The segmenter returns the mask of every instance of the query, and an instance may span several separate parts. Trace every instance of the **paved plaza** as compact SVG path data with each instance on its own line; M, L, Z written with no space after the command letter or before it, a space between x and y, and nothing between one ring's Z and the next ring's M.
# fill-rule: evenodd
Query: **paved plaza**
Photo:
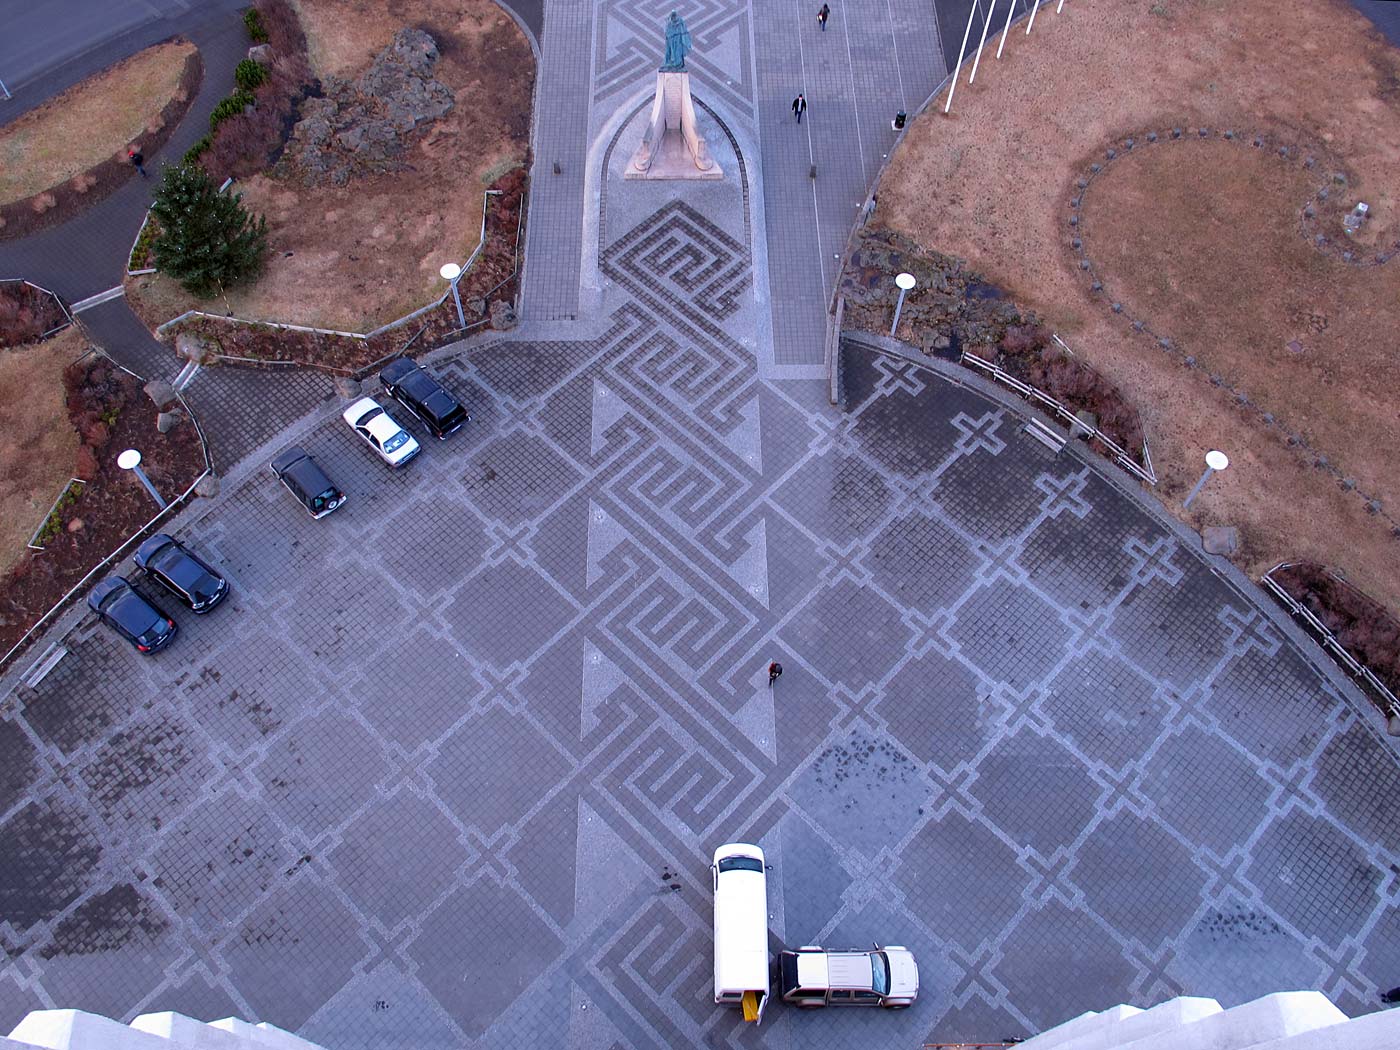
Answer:
M74 1007L126 1019L148 1010L269 1021L335 1050L568 1047L893 1047L1030 1034L1086 1010L1199 993L1232 1005L1278 989L1320 988L1351 1015L1374 1010L1400 976L1400 766L1372 711L1251 587L1216 567L1109 467L1073 446L1058 455L1023 434L1020 407L853 340L840 347L844 403L829 405L821 342L833 261L881 158L887 110L913 107L942 75L938 21L910 2L843 8L822 35L808 12L729 5L690 12L699 121L727 177L713 184L624 183L669 4L547 2L522 328L431 361L474 418L399 474L383 469L324 401L325 380L206 368L188 391L226 464L224 494L179 518L175 530L233 580L233 597L204 619L183 613L176 643L147 659L79 613L49 637L69 652L42 681L0 688L0 1033L33 1008ZM920 961L922 992L913 1010L800 1013L775 1003L758 1029L712 1003L710 851L734 839L760 842L769 857L769 945L904 943ZM343 510L313 522L264 469L270 451L302 442L350 495ZM783 123L794 80L808 89L810 124Z
M929 1037L991 1039L1038 1030L1083 1010L1195 992L1235 1003L1275 989L1320 987L1352 1013L1370 1010L1400 970L1396 795L1400 768L1366 712L1336 690L1257 606L1088 462L1026 439L1013 411L908 363L849 344L844 350L845 411L828 406L821 381L763 379L744 334L755 329L750 213L737 175L678 199L653 183L607 198L604 321L591 339L502 341L438 363L475 418L400 474L385 472L332 414L301 438L351 495L343 511L312 522L262 470L249 475L185 530L234 580L234 599L147 660L85 621L64 640L71 653L38 687L11 692L0 715L1 1030L33 1007L65 1005L123 1017L154 1009L266 1019L333 1048L764 1046L915 1045ZM921 962L922 996L912 1011L803 1014L776 1006L757 1031L712 1004L708 853L727 839L755 839L769 852L771 944L909 944ZM770 692L764 670L774 658L786 671Z

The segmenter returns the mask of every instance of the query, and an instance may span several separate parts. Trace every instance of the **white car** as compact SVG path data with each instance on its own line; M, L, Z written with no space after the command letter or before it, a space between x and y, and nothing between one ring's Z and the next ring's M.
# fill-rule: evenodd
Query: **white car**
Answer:
M833 951L812 944L793 950L783 950L779 957L781 997L784 1001L808 1008L830 1005L868 1005L897 1009L909 1007L917 998L919 986L917 965L911 952L903 946L889 945L869 951L857 949Z
M404 465L421 451L420 443L407 431L394 421L374 398L365 397L358 400L343 412L343 418L375 451L386 464L396 468Z

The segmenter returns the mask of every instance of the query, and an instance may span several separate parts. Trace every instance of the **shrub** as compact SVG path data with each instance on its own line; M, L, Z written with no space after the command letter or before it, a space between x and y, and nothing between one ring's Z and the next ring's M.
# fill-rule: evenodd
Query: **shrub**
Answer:
M260 13L257 7L252 7L244 14L244 23L251 39L256 43L264 43L268 41L269 37Z
M211 135L205 135L192 144L190 148L186 151L182 159L182 164L187 165L195 164L204 153L210 149L213 141Z
M216 132L220 124L226 120L243 112L246 107L255 103L255 97L251 92L240 90L218 102L209 116L211 133Z
M235 68L235 80L238 87L241 91L250 93L267 80L269 75L267 69L260 63L251 59L242 59Z

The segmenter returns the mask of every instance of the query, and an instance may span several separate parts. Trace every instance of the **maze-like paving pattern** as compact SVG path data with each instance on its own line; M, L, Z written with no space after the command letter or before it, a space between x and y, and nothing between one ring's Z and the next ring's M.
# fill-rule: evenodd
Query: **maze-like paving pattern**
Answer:
M602 251L602 271L628 295L593 342L502 342L448 362L444 373L475 415L465 431L391 475L333 418L304 442L351 495L345 510L314 523L264 474L237 487L188 536L235 580L229 607L183 625L175 647L143 661L89 623L65 640L72 654L36 689L22 687L0 703L0 1031L32 1007L62 1005L127 1017L149 1009L265 1019L339 1048L916 1045L926 1037L991 1039L1037 1030L1086 1009L1192 992L1237 1002L1277 989L1319 987L1353 1013L1372 1009L1400 971L1399 764L1367 722L1253 604L1081 459L1027 441L1008 411L905 362L845 349L846 411L826 406L823 383L765 383L737 337L752 313L749 251L693 208L661 208ZM802 1015L776 1006L758 1031L711 1003L709 851L733 837L759 840L769 853L772 943L907 943L922 963L923 995L913 1011ZM770 691L764 669L776 657L786 673Z

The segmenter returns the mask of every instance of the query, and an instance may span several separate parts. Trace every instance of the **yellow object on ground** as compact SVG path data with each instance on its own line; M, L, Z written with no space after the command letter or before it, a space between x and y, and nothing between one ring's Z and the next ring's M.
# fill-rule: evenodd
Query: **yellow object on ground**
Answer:
M741 1000L743 1017L746 1022L756 1022L758 1018L758 992L751 990L744 992Z

